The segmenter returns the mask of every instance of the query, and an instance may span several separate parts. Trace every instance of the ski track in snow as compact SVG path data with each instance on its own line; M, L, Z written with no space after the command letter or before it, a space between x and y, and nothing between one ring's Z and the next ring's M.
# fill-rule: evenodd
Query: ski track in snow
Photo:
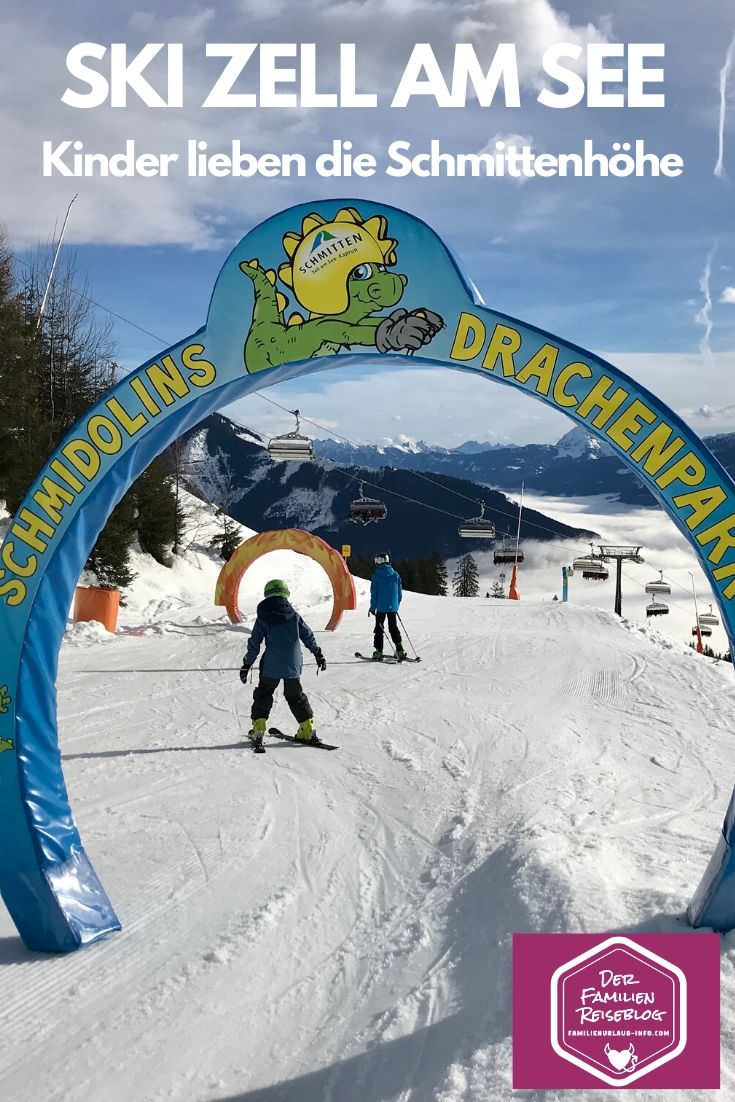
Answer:
M59 701L66 778L82 837L125 926L122 934L68 957L44 958L24 951L5 912L0 917L0 1096L20 1102L457 1102L511 1099L511 937L520 931L684 931L683 912L712 852L730 791L735 692L731 668L715 667L674 644L663 646L603 611L559 605L408 596L401 611L424 660L418 666L376 667L349 663L354 650L369 643L369 623L358 610L335 635L318 634L331 666L317 679L307 658L305 680L322 734L342 747L330 756L279 743L259 759L239 742L248 725L250 693L226 667L238 667L247 636L214 619L204 597L199 609L171 602L180 622L166 621L165 601L146 610L173 630L64 647L60 664ZM712 1098L733 1098L734 938L723 938L723 1087ZM698 1091L639 1091L627 1097L673 1102L698 1098ZM324 621L324 605L318 595L303 610L317 627ZM575 1092L579 1101L610 1102L615 1091ZM272 719L289 730L288 712L280 696ZM523 1096L550 1102L561 1092L534 1091Z

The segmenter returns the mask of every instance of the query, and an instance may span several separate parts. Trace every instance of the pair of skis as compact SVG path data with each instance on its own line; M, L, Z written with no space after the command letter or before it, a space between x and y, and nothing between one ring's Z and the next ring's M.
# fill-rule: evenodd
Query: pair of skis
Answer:
M314 736L309 740L298 739L293 736L287 735L274 727L268 728L268 734L283 741L292 743L296 745L328 750L335 750L339 748L337 745L329 744L322 741L318 737ZM266 749L262 736L256 739L249 739L254 753L265 753Z
M309 740L303 740L287 735L275 727L268 728L268 734L282 741L289 742L296 745L305 746L331 751L340 748L336 745L325 743L315 735ZM397 665L406 662L416 663L421 661L420 656L399 658L395 655L384 655L380 661ZM256 739L250 738L250 744L254 753L264 754L266 750L262 736ZM360 652L355 652L355 658L368 662L379 661L370 656L364 655Z
M374 659L370 656L355 651L355 657L364 661L373 662L377 664L381 662L393 664L401 664L405 662L416 663L421 661L420 656L411 657L407 656L400 659L393 655L383 655L382 659Z

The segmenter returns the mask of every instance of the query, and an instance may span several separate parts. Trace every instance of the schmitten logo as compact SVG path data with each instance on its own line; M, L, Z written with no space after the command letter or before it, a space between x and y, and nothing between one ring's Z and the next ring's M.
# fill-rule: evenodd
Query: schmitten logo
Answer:
M514 1088L519 1089L605 1086L624 1088L645 1078L645 1087L712 1088L719 1087L719 940L717 935L700 934L622 935L514 935Z

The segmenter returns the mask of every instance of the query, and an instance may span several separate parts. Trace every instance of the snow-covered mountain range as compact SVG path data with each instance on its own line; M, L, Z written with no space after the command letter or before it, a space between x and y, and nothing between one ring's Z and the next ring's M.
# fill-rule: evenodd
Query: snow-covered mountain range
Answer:
M581 497L606 494L627 505L655 506L654 499L647 489L610 449L580 427L574 427L555 444L491 445L470 441L455 449L431 446L421 442L410 450L403 444L363 445L355 446L335 440L319 440L314 443L317 455L338 462L376 468L386 464L396 467L443 474L516 492L523 480L530 491L555 496ZM706 444L729 471L735 471L735 434L723 434L704 439Z

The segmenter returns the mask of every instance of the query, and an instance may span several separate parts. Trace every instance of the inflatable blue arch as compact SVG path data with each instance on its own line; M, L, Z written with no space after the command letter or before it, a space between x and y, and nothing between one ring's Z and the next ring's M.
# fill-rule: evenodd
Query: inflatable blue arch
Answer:
M610 364L576 346L485 306L438 236L423 221L395 208L354 199L302 205L279 213L249 233L228 257L215 284L206 325L128 375L92 408L55 449L13 518L0 552L0 891L25 944L35 950L70 951L119 929L119 921L82 845L69 805L58 748L55 685L58 654L75 585L91 549L110 512L134 480L166 446L213 411L242 396L293 377L329 367L345 369L366 356L448 366L517 388L561 411L612 448L647 485L692 546L715 593L732 647L735 621L735 484L697 436L661 401ZM735 926L735 803L731 800L713 856L688 910L690 923L727 930Z

